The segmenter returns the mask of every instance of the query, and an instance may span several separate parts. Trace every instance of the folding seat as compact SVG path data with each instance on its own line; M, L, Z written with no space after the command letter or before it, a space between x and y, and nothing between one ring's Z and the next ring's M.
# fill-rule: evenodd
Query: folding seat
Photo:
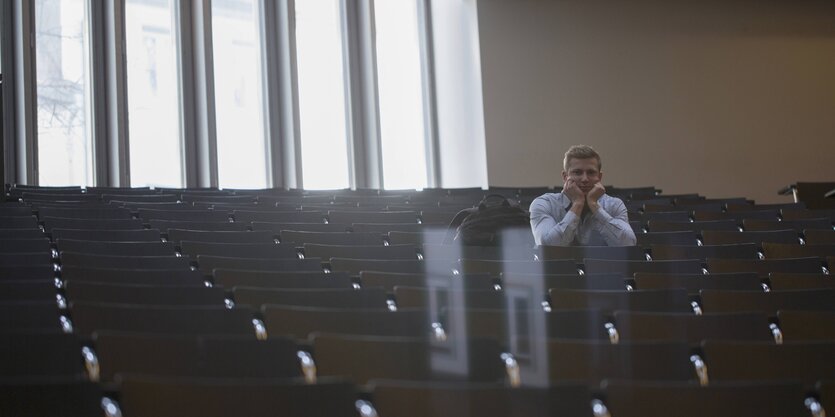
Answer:
M743 225L745 231L767 231L793 229L799 233L806 229L832 229L832 222L827 218L819 219L789 220L771 220L749 219L743 219Z
M33 228L31 229L0 229L0 239L37 239L47 237L44 233L40 228Z
M768 259L765 260L749 259L707 259L707 267L710 273L754 272L764 276L772 272L811 273L817 273L822 272L823 259L815 257L808 258Z
M44 251L39 252L23 253L0 253L0 266L38 266L51 265L53 264L52 255L50 252Z
M0 228L5 229L31 229L39 227L36 216L31 215L25 216L6 216L0 217Z
M692 381L698 378L690 359L691 349L686 343L658 343L646 342L642 343L614 344L604 341L580 341L548 340L547 345L547 358L541 366L547 366L549 381L553 383L557 382L582 381L595 386L605 379L672 381Z
M368 246L346 245L326 245L305 243L303 246L305 257L310 257L328 259L335 257L340 258L367 259L394 260L413 260L417 259L417 248L412 245Z
M234 416L263 417L280 415L286 417L330 416L337 417L355 417L357 413L354 405L357 395L351 383L324 380L314 384L307 384L300 380L289 380L285 378L242 378L238 379L194 378L174 378L127 376L120 383L120 404L124 415L135 417L225 417Z
M461 259L459 269L461 273L471 274L476 273L487 273L497 276L501 274L513 273L524 274L541 274L545 275L560 274L573 274L578 272L578 268L577 263L573 260L519 261L511 260L507 261L495 260L467 259ZM431 262L431 258L426 261Z
M701 345L711 381L800 381L809 386L822 379L835 379L835 343L829 342L773 344L766 343L706 341Z
M489 339L449 339L441 343L431 343L428 338L387 338L363 336L325 335L318 334L312 337L314 355L318 374L322 376L339 376L348 377L357 384L364 385L374 379L393 379L417 381L466 381L499 382L503 380L506 374L504 364L501 358L502 350L497 341ZM434 364L439 358L454 361L450 366L440 367ZM466 372L456 372L459 368ZM453 358L450 352L457 353Z
M459 210L453 211L427 210L423 210L420 214L420 219L422 224L433 225L449 225L454 218L458 211Z
M655 244L678 245L698 245L698 238L695 232L687 231L683 231L681 232L652 232L637 234L636 236L638 246L646 247Z
M750 211L771 210L782 210L786 209L790 210L797 209L806 209L805 204L801 203L788 203L766 204L756 204L752 205L747 203L739 204L729 203L726 208L728 212Z
M210 210L187 210L183 209L173 210L158 210L141 208L137 210L138 217L145 221L156 220L183 221L212 222L226 222L230 221L228 213L222 212L217 212Z
M138 217L138 210L152 210L153 212L164 211L168 212L177 210L190 211L194 211L197 209L192 205L187 203L175 202L147 203L126 202L118 201L111 201L108 206L126 209L130 211L134 215Z
M0 282L13 281L30 281L28 280L38 281L53 280L56 275L55 266L50 264L48 265L26 266L6 266L0 265Z
M729 244L752 243L760 244L765 242L774 243L799 243L799 237L797 231L786 229L788 230L766 231L737 232L729 231L702 231L702 240L705 245L724 245Z
M81 379L87 376L82 358L82 343L75 335L62 333L10 333L2 332L0 336L0 350L3 358L0 362L0 374L5 379L18 379L38 377L67 377Z
M85 202L102 202L101 196L97 195L92 195L82 194L80 191L76 193L58 193L36 192L24 192L20 195L24 202L56 202L60 201Z
M653 233L666 232L680 232L687 231L695 233L699 233L703 230L739 231L739 226L737 220L700 221L690 222L689 221L675 222L650 220L648 223L648 231Z
M519 246L498 247L486 246L467 246L456 244L425 244L422 248L422 253L425 259L432 260L436 260L479 259L484 260L507 261L515 260L520 261L533 261L535 258L533 249L529 247ZM556 259L569 259L567 258L553 258Z
M382 246L384 242L382 234L374 233L331 232L300 232L283 230L280 235L280 241L283 243L294 243L300 246L307 243L326 245L348 245L369 246L373 245Z
M693 217L695 221L709 221L730 220L734 220L741 224L744 219L779 220L779 211L777 210L740 211L729 212L705 211L697 211L694 212Z
M769 274L769 287L773 290L791 290L814 289L823 289L828 288L835 289L835 280L829 275L821 273L785 273L775 272Z
M497 284L497 280L489 274L463 274L454 277L450 274L398 273L369 271L361 271L359 274L359 283L363 288L376 287L380 287L389 292L393 292L396 286L421 287L427 287L441 283L451 283L454 281L460 288L468 290L494 290Z
M828 200L825 195L835 188L835 182L798 182L780 191L780 194L786 194L793 193L795 200L805 203L811 209L831 209L835 208L835 204L830 197Z
M42 301L47 302L56 300L56 288L54 280L44 280L29 279L25 280L0 280L0 302L31 301Z
M261 310L264 318L267 331L270 337L279 336L292 337L298 339L306 339L310 333L331 333L376 336L427 337L432 333L427 312L418 310L409 310L389 311L385 309L375 309L371 310L359 309L320 308L273 305L264 305Z
M203 242L181 241L179 247L183 255L187 255L193 258L200 255L211 256L247 258L298 259L298 250L294 245L269 243L219 243Z
M629 212L628 215L629 220L634 221L639 221L643 223L647 223L654 220L658 221L679 222L686 222L690 221L690 212L686 211L670 211L668 212L647 212L645 213Z
M643 203L637 208L645 213L673 212L674 211L692 211L692 208L682 207L677 207L670 203L663 202L665 203Z
M165 220L150 220L146 223L153 229L158 229L163 233L167 233L169 229L177 229L203 231L248 231L250 226L248 223L242 223L223 221L213 221L209 222L193 221Z
M321 259L316 258L298 259L287 258L283 259L279 258L247 258L225 257L198 255L197 260L198 267L201 272L206 275L211 275L215 269L233 269L248 270L286 272L322 272Z
M390 231L388 234L388 239L391 244L412 244L416 245L435 244L443 244L448 232L446 229L440 230L434 229L432 230L424 230L420 232L410 232Z
M0 202L0 216L5 217L25 217L33 215L33 207L19 203L8 203Z
M333 210L328 212L328 216L329 222L338 223L418 223L418 213L414 211L404 211L400 212L384 211L375 212L347 211Z
M294 341L277 337L266 340L258 340L251 336L188 336L157 334L138 334L103 331L94 335L95 351L99 361L101 380L109 382L114 381L119 374L138 374L150 376L235 378L302 378L302 372L297 354L301 349Z
M588 274L584 275L574 274L548 274L544 275L536 274L526 274L504 273L500 275L502 287L507 288L520 285L534 288L553 289L623 290L627 288L627 278L620 274Z
M665 289L684 288L691 294L698 294L701 289L730 290L740 290L755 291L763 289L762 279L755 273L742 273L730 273L706 275L702 274L678 274L656 273L636 273L634 277L635 287L642 290L653 289Z
M753 383L713 384L704 387L690 383L609 381L604 386L604 393L607 407L613 416L622 417L638 417L672 415L679 417L801 417L810 415L804 406L805 390L801 385L791 382L782 382L773 384Z
M54 229L72 229L95 230L140 230L144 228L141 220L135 219L117 219L109 220L87 219L55 218L41 217L44 229L48 233Z
M67 417L87 417L103 415L102 407L103 393L98 383L80 380L74 377L64 378L5 378L0 381L0 415L7 416L50 417L54 416Z
M101 199L106 202L110 202L117 201L122 202L151 203L176 202L180 201L180 197L175 194L159 194L141 195L119 194L102 194Z
M49 252L51 249L50 240L44 237L29 239L4 239L0 238L0 253L8 254L13 253L26 253Z
M255 203L258 198L254 196L221 194L217 195L203 195L191 193L183 193L180 197L181 201L188 203L203 202L233 204L238 204Z
M740 244L716 245L697 246L685 245L650 245L650 254L655 261L668 260L697 259L703 262L708 258L735 259L759 259L758 245L751 243L744 243Z
M820 399L820 403L824 410L830 410L835 409L835 382L831 381L819 381L816 387L816 390Z
M154 194L162 190L159 189L151 190L150 187L133 187L129 188L121 187L107 187L89 186L85 188L87 194L141 194L139 195L148 194Z
M702 272L702 268L701 261L697 259L671 260L651 261L626 261L595 259L585 259L583 263L585 273L590 274L621 274L625 276L630 277L637 273L667 273L690 274L697 274Z
M614 313L614 317L617 331L622 342L679 342L697 346L702 340L720 340L774 342L774 338L769 327L770 323L766 315L757 313L706 314L702 315L670 313L650 313L619 311Z
M73 282L91 282L117 284L132 284L162 286L194 286L201 287L205 286L204 276L199 272L181 268L175 269L130 269L108 268L97 268L67 265L62 267L61 276L64 281Z
M56 245L59 251L76 253L117 256L174 256L176 253L176 246L171 242L163 242L159 241L149 242L115 242L60 239L56 241Z
M456 262L446 261L438 261L430 262L418 260L388 260L366 259L342 258L331 258L329 261L331 271L338 272L346 272L354 275L358 275L363 271L391 272L396 273L451 273L457 264Z
M353 223L350 227L353 232L360 233L372 233L387 234L392 231L403 232L420 232L426 229L427 225L416 223Z
M565 259L571 259L580 264L585 258L615 260L625 261L628 260L646 260L646 256L644 252L640 247L634 246L625 246L621 247L613 246L571 246L567 247L559 246L541 246L536 249L538 258L542 260Z
M262 211L256 211L234 210L232 216L236 222L241 222L245 223L250 222L290 223L324 223L326 212L320 211L272 211L268 212Z
M404 195L388 195L384 196L376 195L338 195L338 194L333 197L333 203L355 203L361 205L367 204L385 206L391 204L406 204L409 200L408 196Z
M612 311L621 310L634 311L684 313L692 312L686 289L658 290L615 291L599 290L573 290L551 289L549 292L551 308L555 310L570 310L597 309L605 311Z
M278 289L348 289L353 288L353 280L349 275L344 273L304 272L279 272L215 269L213 276L214 285L230 289L237 287L269 288Z
M75 333L85 337L89 336L96 332L107 330L125 332L190 335L256 335L252 310L238 307L230 309L225 306L149 306L80 302L70 304L70 312Z
M306 196L294 195L289 196L287 195L259 195L257 201L262 204L266 204L271 203L276 204L289 204L306 205L315 204L328 205L333 202L333 195L310 195Z
M268 231L277 236L283 231L316 232L345 232L351 229L351 225L328 223L283 223L261 222L252 222L251 225L253 231Z
M805 244L807 245L793 244L763 243L763 252L766 259L780 259L793 258L816 257L824 258L835 253L835 244Z
M766 292L717 290L702 290L700 295L701 301L701 306L705 313L742 312L761 312L773 317L780 310L819 311L835 311L835 290L826 289L810 290L774 291Z
M279 207L272 204L266 204L252 203L246 204L224 203L200 202L193 202L192 204L195 209L211 209L215 211L228 213L231 217L235 211L250 211L265 212L288 211L294 211L298 210L298 207L292 205Z
M777 314L779 325L784 341L789 342L803 342L820 341L835 342L835 312L823 312L780 310Z
M22 301L6 302L0 302L0 333L21 332L48 332L57 333L68 329L62 326L56 301L54 300L48 302L44 301L36 301L26 302Z
M64 290L69 302L90 302L141 305L152 305L187 306L191 305L224 306L226 297L225 292L219 288L210 288L190 286L158 286L138 284L119 284L80 282L69 281L65 283Z
M51 234L53 240L65 239L72 240L112 241L121 242L159 242L161 238L159 229L135 230L92 230L70 229L52 229Z
M233 291L234 301L240 305L246 305L259 308L266 304L305 307L360 309L373 309L384 310L388 309L386 292L379 288L368 288L357 290L349 288L339 289L275 289L244 287L235 287Z
M104 220L131 219L131 214L129 210L121 208L117 208L106 206L102 207L88 208L58 207L50 206L37 206L38 215L42 218L48 217L51 218L63 218L86 219Z
M68 265L81 266L93 268L113 268L136 269L182 269L186 270L190 267L190 262L188 258L179 257L171 255L167 256L119 256L75 253L69 252L61 252L61 265Z
M810 230L808 229L803 231L805 243L810 245L835 244L835 231L831 230Z
M697 206L717 204L724 208L725 205L730 204L747 204L753 207L753 201L747 199L743 197L729 198L724 198L684 197L678 197L674 199L677 206Z
M168 240L175 242L188 241L199 242L222 243L275 243L275 234L268 231L201 231L178 229L168 229Z
M504 292L493 290L455 290L444 288L395 286L394 291L394 296L398 308L417 309L430 309L433 305L437 305L436 309L444 307L453 308L494 309L503 309L507 306Z
M821 218L828 218L833 221L835 221L835 209L817 209L813 210L801 209L782 209L781 214L783 219L786 220L814 219Z

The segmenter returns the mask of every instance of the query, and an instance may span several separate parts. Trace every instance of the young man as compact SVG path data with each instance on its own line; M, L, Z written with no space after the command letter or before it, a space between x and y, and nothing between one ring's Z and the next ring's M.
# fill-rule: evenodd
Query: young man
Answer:
M536 244L554 246L630 246L636 244L636 237L628 222L627 209L620 199L606 195L602 183L602 165L600 155L590 147L583 145L571 146L565 154L563 176L564 184L562 192L545 194L534 200L530 207L531 226Z

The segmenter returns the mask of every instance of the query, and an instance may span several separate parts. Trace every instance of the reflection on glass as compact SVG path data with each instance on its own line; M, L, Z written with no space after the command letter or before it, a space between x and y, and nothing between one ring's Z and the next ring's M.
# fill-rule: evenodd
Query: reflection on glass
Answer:
M265 188L267 184L266 150L263 120L260 41L258 8L256 0L212 0L212 34L213 38L218 164L220 186L226 188Z
M36 41L38 148L39 184L47 186L64 185L92 185L92 160L90 118L89 35L87 9L85 0L35 0L35 37Z
M335 189L348 187L348 160L344 68L342 42L342 26L339 0L304 0L295 2L296 32L298 71L301 144L304 187L310 189Z
M420 48L417 11L418 7L415 0L375 0L377 69L378 79L384 182L385 188L394 189L425 188L427 184L427 176L424 144L425 140Z
M184 186L178 98L179 93L176 34L171 0L127 0L125 10L129 125L131 186L155 186L180 187Z

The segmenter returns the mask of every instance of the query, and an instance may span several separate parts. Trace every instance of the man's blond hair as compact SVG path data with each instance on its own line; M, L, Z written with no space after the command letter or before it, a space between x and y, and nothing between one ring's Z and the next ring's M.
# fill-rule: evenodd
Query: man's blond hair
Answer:
M564 170L568 172L568 166L571 159L596 159L598 164L598 170L602 170L602 161L600 156L592 147L585 145L574 145L569 148L565 154L564 161Z

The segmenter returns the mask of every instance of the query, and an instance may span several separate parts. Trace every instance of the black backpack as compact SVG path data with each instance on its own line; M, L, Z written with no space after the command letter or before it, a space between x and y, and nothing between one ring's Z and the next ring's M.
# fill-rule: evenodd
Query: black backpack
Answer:
M485 196L476 207L465 209L458 212L450 224L446 238L444 243L456 243L468 246L501 246L501 231L508 229L525 229L530 233L530 221L528 211L524 209L515 201L498 194Z

